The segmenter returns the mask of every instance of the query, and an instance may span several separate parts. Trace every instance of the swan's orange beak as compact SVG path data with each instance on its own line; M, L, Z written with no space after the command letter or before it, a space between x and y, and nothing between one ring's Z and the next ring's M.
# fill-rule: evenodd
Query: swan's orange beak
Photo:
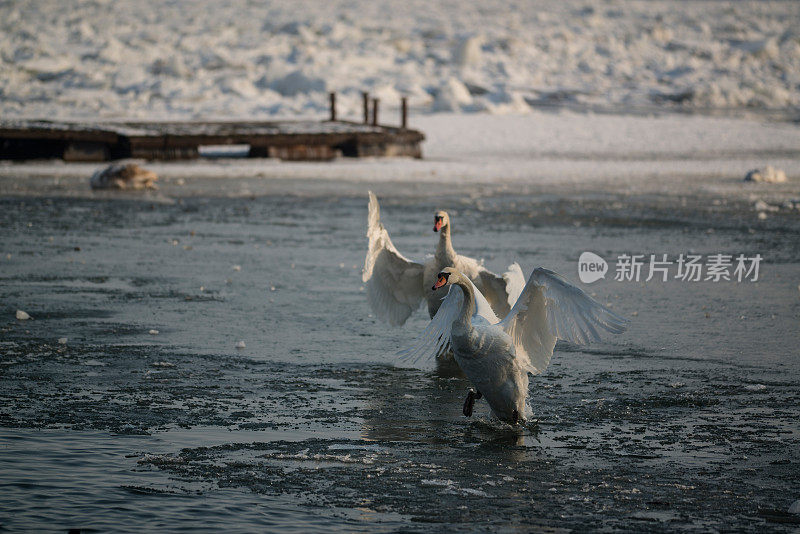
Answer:
M435 221L433 229L434 232L438 232L441 229L442 225L442 218L440 217L435 217Z
M440 276L437 280L435 284L433 285L432 290L435 290L447 284L447 280L444 276Z

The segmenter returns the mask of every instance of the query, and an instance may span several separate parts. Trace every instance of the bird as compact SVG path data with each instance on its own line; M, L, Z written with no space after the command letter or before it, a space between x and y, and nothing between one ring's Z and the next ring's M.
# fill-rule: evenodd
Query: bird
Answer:
M542 267L534 269L510 312L502 321L489 321L485 316L486 299L468 277L454 268L448 267L440 271L432 288L448 288L447 294L428 326L409 348L398 353L402 362L416 365L451 350L458 365L476 389L469 389L463 408L464 416L471 416L475 400L485 397L494 416L513 425L524 422L532 414L527 402L529 380L528 376L542 373L549 365L557 339L583 344L600 340L600 329L618 335L626 330L628 321L597 302L557 273Z
M368 303L377 317L393 326L403 325L422 300L426 300L429 316L433 319L447 291L431 289L437 274L446 267L454 267L466 275L478 287L490 304L493 314L503 318L510 310L525 283L524 275L518 263L513 263L502 276L495 274L483 267L482 263L472 258L457 254L453 247L451 239L452 225L447 211L437 211L434 216L433 231L440 234L438 245L433 255L426 259L424 264L409 260L396 249L380 220L380 207L376 196L369 190L368 221L367 235L369 242L362 277L365 284Z

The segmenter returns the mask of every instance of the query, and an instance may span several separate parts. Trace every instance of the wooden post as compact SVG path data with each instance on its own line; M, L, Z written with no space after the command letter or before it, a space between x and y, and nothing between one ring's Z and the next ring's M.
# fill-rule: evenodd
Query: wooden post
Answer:
M330 101L330 121L336 121L337 119L336 106L336 94L335 92L331 92L329 93Z
M407 97L401 97L401 128L406 130L407 126Z
M369 92L362 92L363 104L363 120L364 124L369 124Z
M375 98L373 99L372 100L373 104L372 113L372 125L377 127L378 123L378 117L379 99Z

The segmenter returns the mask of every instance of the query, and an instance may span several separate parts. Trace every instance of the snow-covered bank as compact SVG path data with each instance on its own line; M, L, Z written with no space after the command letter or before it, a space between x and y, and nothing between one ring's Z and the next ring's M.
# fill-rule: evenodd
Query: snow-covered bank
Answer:
M713 108L781 109L791 114L800 106L800 2L634 1L507 2L502 0L474 2L442 2L373 0L258 2L174 1L44 0L0 3L0 113L7 117L254 117L320 115L327 109L326 90L339 90L341 116L360 114L360 90L369 90L387 106L396 106L401 94L409 95L416 111L524 113L533 105L568 104L621 108L651 107L700 109Z

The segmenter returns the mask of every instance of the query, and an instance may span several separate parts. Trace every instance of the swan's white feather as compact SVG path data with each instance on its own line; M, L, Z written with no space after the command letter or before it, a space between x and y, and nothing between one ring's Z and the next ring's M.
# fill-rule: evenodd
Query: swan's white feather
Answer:
M403 324L424 298L423 281L423 265L407 259L395 248L387 232L380 221L380 209L376 196L370 190L369 197L368 232L369 246L361 279L365 282L369 305L377 316L395 326Z
M515 262L509 266L507 271L502 275L506 283L506 289L507 301L510 307L513 307L519 298L525 286L526 282L523 272L519 264Z
M502 276L496 274L486 269L482 265L478 266L474 276L465 271L461 272L469 276L499 316L505 317L513 306L525 285L525 279L521 269L517 263L513 263Z
M599 328L617 334L625 331L627 320L604 307L555 272L542 268L537 268L533 272L508 316L498 325L512 338L518 359L533 374L540 374L548 367L557 338L579 344L600 340Z
M464 299L463 290L457 286L450 287L438 310L426 328L414 341L410 348L397 352L399 362L404 365L423 368L429 368L433 366L437 357L441 356L450 351L450 344L452 325L460 312ZM473 322L488 325L495 325L499 320L489 304L478 289L472 284L475 300L475 311L472 317Z

